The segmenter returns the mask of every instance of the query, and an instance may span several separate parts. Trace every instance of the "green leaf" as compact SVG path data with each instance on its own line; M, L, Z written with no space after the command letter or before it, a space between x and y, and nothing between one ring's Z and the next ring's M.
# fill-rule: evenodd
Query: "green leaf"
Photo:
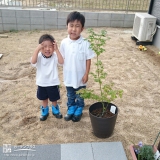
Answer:
M96 33L93 29L94 28L89 28L88 31L89 35L87 39L90 43L90 48L95 52L96 56L96 64L95 62L96 69L95 71L90 73L92 76L94 80L94 82L98 84L99 85L99 89L94 91L86 88L87 89L82 89L76 92L83 98L87 99L91 99L96 100L100 102L110 102L114 100L119 97L122 98L123 91L121 90L116 90L112 88L114 87L113 83L107 84L106 85L106 80L107 74L104 70L104 66L102 62L99 58L100 55L105 52L105 48L104 48L106 44L106 40L107 40L111 39L107 36L107 31L102 29L100 33ZM103 112L105 109L105 107L103 107Z

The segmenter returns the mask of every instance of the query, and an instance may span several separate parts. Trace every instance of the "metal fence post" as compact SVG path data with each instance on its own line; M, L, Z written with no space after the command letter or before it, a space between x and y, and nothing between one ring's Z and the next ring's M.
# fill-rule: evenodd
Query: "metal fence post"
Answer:
M128 13L129 5L129 1L131 0L127 0L126 11L126 13Z

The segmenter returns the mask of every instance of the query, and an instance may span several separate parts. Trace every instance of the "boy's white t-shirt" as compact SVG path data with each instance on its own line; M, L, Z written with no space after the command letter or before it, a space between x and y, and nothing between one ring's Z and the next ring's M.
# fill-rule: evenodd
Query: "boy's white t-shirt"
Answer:
M89 48L90 44L90 43L81 36L80 37L78 40L71 40L68 35L68 37L62 40L60 48L60 51L64 59L63 69L63 73L64 81L65 86L70 87L77 88L81 86L83 86L87 85L83 83L82 80L83 77L86 71L86 60L93 58L95 55L95 53Z
M43 57L42 53L40 53L42 52L38 53L37 63L35 64L33 64L31 65L37 68L36 77L36 83L37 85L42 87L51 86L59 85L60 84L58 76L58 67L57 69L58 59L56 53L52 53L54 54L49 58L47 58Z

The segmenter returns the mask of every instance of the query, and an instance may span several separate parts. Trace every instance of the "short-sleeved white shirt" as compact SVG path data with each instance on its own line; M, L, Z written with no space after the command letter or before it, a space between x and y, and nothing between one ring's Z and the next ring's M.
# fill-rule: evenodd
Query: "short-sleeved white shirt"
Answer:
M36 67L37 70L36 75L36 83L37 85L42 87L51 86L59 85L60 84L58 76L58 69L57 67L58 63L58 59L56 53L52 53L54 54L49 58L47 58L43 57L42 53L40 53L42 52L38 53L37 63L36 64L32 64L32 66Z
M85 85L82 81L82 79L86 71L86 60L93 58L95 55L95 53L89 48L90 44L90 43L81 36L80 37L78 40L71 40L68 35L68 37L62 40L60 47L60 51L64 59L63 69L63 73L64 81L65 86L70 87L77 88L81 86L85 86L86 84Z

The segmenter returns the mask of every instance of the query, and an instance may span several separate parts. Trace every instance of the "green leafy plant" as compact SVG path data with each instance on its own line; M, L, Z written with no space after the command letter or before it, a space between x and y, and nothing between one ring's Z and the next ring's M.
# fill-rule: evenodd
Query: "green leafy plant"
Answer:
M154 155L155 155L154 150L154 146L160 134L160 132L159 132L153 144L154 145L143 145L142 141L141 143L140 141L138 145L135 145L134 143L134 151L138 160L155 160Z
M96 56L96 61L95 65L96 67L96 71L90 73L92 76L95 82L98 83L100 92L92 90L93 89L82 89L78 91L79 95L85 99L92 99L102 103L103 109L101 116L102 118L106 111L107 107L104 102L108 102L109 103L119 97L121 98L123 93L123 91L121 90L114 90L113 87L114 84L113 83L107 84L105 83L106 81L107 74L104 69L104 66L102 62L99 57L105 51L104 47L106 43L106 40L110 38L107 36L107 32L105 30L101 30L101 32L100 33L96 33L91 27L88 31L89 35L87 39L90 43L90 48L95 52Z
M144 146L140 148L140 153L138 155L138 160L145 160L143 159L150 160L154 160L154 154L152 146L146 145L144 145Z

